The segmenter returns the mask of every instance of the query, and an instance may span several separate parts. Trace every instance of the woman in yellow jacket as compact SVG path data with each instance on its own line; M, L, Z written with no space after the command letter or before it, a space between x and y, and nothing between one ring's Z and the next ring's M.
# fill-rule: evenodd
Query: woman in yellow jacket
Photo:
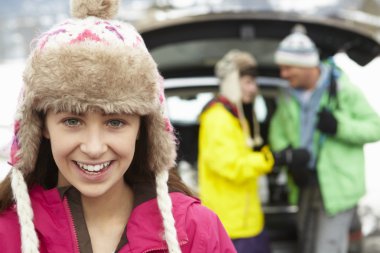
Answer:
M258 180L261 175L271 172L275 161L267 146L262 147L263 142L260 136L259 124L256 119L252 104L258 90L255 80L256 74L256 61L249 53L236 50L231 50L216 64L215 71L220 81L220 94L206 105L200 116L199 154L198 159L200 197L204 205L216 212L220 218L239 253L270 253L268 237L263 230L264 226L264 217L258 192Z

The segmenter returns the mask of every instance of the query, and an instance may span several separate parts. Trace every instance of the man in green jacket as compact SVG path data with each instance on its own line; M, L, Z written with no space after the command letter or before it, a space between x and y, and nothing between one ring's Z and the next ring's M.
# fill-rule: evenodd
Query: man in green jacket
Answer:
M380 117L371 107L357 87L351 84L346 75L331 61L321 63L316 46L307 35L304 27L298 26L281 42L275 54L275 62L279 65L281 77L289 81L289 86L283 90L279 99L277 109L271 121L269 139L272 150L285 154L286 162L290 176L289 181L294 190L299 192L299 215L298 219L299 245L299 253L342 253L348 251L348 237L350 224L358 202L365 192L364 152L363 148L364 144L380 140Z

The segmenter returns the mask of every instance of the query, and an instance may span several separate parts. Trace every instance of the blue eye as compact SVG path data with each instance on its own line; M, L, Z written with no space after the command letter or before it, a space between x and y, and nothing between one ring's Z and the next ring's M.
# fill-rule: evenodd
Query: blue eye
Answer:
M67 126L71 127L80 125L80 121L77 119L73 118L69 118L69 119L64 120L64 124Z
M115 120L110 120L106 123L111 127L116 128L122 127L124 124L125 123L120 120L113 119Z

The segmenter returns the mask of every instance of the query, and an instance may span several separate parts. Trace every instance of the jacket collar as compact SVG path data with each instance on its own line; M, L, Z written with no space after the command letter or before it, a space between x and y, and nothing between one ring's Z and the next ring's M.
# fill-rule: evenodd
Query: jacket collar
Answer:
M45 243L51 242L51 245L45 245L49 248L56 248L57 244L60 250L69 250L65 252L72 252L71 246L67 242L72 240L71 229L68 225L67 219L68 219L59 191L55 188L50 190L45 190L39 186L35 186L31 193L31 198L34 199L35 221L35 225L41 236L45 238ZM167 249L166 243L163 237L164 231L162 223L162 219L155 196L148 194L135 199L135 206L130 216L126 229L126 236L128 243L125 247L129 247L134 252L143 252L156 249ZM170 193L173 205L172 211L174 216L177 234L180 245L187 244L189 240L186 230L186 218L188 208L193 204L201 202L197 199L177 192Z
M151 250L167 249L168 248L163 237L164 231L162 223L162 218L157 203L157 198L145 202L136 207L132 212L127 225L127 236L132 252L145 252ZM186 222L187 210L193 203L199 203L198 199L186 196L181 193L170 193L173 205L172 211L174 216L178 239L181 246L182 245L187 244L189 240L186 230Z

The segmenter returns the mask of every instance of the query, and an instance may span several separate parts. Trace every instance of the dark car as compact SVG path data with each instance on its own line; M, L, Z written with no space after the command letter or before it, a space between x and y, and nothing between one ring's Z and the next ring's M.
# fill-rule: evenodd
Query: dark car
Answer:
M179 141L178 169L187 184L196 191L197 187L196 180L197 165L198 131L199 126L197 118L203 107L218 91L218 83L214 76L214 64L227 52L233 48L249 51L257 58L259 66L259 73L258 82L262 96L257 107L259 120L262 128L267 129L270 118L275 110L279 87L287 85L279 76L279 72L273 61L273 54L281 40L289 34L294 25L301 24L306 28L308 36L317 44L322 60L343 52L360 65L365 65L380 54L380 44L365 29L351 26L339 20L315 18L292 14L268 12L241 12L218 13L190 16L152 23L147 26L140 26L139 29L161 72L166 81L165 86L168 105L167 110L178 135ZM264 211L266 216L266 226L272 242L273 252L294 252L297 235L295 224L297 206L289 205L287 199L286 174L271 174L263 178L261 187ZM353 223L350 236L350 252L361 252L362 235L361 231L360 220L356 219Z

